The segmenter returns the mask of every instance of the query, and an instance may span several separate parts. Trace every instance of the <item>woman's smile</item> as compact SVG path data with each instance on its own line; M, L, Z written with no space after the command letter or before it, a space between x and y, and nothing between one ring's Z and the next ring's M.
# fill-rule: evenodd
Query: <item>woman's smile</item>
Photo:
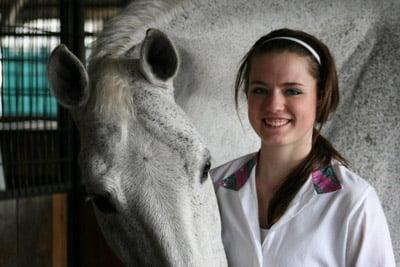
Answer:
M282 118L264 118L266 119L262 119L262 120L266 127L279 128L281 128L289 124L291 120Z

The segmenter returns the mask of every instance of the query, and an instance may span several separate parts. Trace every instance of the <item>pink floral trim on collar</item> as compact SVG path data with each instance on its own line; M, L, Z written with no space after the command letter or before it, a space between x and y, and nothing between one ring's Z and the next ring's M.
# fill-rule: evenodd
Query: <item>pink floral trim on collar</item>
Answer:
M256 158L252 158L238 169L238 170L231 175L225 178L221 179L218 182L219 185L231 190L238 191L247 181L250 175L251 171L254 166L256 162Z
M312 182L315 190L318 194L322 194L336 191L342 188L340 183L336 176L332 166L328 165L314 170L312 173ZM247 181L249 177L252 170L256 163L256 156L247 162L243 165L235 172L231 175L227 177L219 180L217 184L225 188L236 191L240 190Z
M336 191L341 189L342 187L340 183L335 174L333 167L330 165L316 169L312 172L312 180L314 187L315 191L319 194L327 193Z

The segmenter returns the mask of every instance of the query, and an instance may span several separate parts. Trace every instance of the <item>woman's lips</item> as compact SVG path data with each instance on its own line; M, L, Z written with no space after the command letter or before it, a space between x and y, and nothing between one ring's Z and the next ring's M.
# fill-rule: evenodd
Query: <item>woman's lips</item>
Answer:
M291 121L290 119L278 118L267 118L263 119L263 122L266 126L276 128L282 127L286 125Z

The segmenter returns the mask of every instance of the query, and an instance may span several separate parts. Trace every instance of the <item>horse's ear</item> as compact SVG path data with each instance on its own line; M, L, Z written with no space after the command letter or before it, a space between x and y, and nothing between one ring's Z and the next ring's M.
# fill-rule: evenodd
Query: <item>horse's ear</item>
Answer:
M51 91L61 105L69 109L82 106L87 102L89 96L88 79L88 75L86 69L77 57L72 54L65 45L61 44L53 50L50 56L48 64L48 78Z
M142 73L149 82L158 86L167 87L171 83L177 72L179 67L179 59L177 51L173 42L169 39L167 35L160 31L155 29L147 30L145 39L141 47L140 56L140 69Z

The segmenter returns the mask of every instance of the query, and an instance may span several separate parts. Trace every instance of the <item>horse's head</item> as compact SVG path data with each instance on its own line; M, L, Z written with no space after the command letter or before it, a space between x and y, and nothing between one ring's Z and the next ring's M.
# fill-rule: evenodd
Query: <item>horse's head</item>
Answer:
M54 50L49 60L49 79L53 93L61 105L69 109L80 132L81 142L80 162L83 180L89 197L93 201L98 220L104 234L110 244L127 265L215 266L226 265L225 261L220 233L220 219L211 181L208 175L210 156L199 135L185 114L174 102L173 80L179 68L179 57L173 42L164 34L157 30L149 30L142 44L117 57L107 56L92 59L87 72L80 61L63 45Z

